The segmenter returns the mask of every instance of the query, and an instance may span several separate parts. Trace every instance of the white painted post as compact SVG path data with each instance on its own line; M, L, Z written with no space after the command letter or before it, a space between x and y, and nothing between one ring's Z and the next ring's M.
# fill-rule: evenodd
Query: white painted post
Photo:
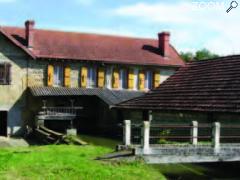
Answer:
M130 146L131 144L131 121L129 120L124 120L123 136L124 137L123 142L124 140L124 145L126 146Z
M196 121L192 121L191 135L192 137L191 138L191 142L193 145L197 145L198 143L198 122Z
M212 136L213 136L212 140L212 144L214 148L215 152L218 152L220 148L220 123L218 122L214 122L213 125Z
M142 142L143 152L144 154L148 154L149 153L149 149L150 145L149 147L150 135L150 122L148 121L143 121L143 127L142 132L143 134L142 139L143 137Z

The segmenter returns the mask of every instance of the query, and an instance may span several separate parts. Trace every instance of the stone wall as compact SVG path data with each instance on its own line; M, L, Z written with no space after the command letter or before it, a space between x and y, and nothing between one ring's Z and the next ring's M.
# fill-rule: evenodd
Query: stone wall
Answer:
M90 66L96 67L100 65L99 63L89 63L79 62L67 60L61 62L53 60L33 60L29 62L28 85L31 87L34 86L46 86L47 76L47 68L48 64L52 64L55 65L59 64L64 66L66 65L70 66L71 70L71 87L73 88L80 87L80 73L81 67L86 66ZM168 77L174 74L175 70L175 68L157 68L151 67L151 69L160 71L160 83L164 82ZM106 82L106 88L111 88L111 84L112 84L111 80L112 76L112 71L113 67L117 67L120 65L113 65L109 64L104 66L107 69L106 74L106 79L105 84ZM133 66L130 68L137 69L136 73L139 72L139 70L144 69L142 66ZM134 75L136 85L135 89L138 89L137 88L138 80L137 82L138 75L136 74ZM131 66L121 66L126 69L130 67Z
M1 94L0 103L0 110L3 111L8 111L8 124L7 122L8 130L8 135L18 133L24 122L23 123L22 119L24 116L23 110L26 104L25 92L27 85L27 62L28 56L16 47L8 40L2 35L0 35L0 63L2 63L7 62L11 64L11 78L12 80L10 85L0 85L0 96Z

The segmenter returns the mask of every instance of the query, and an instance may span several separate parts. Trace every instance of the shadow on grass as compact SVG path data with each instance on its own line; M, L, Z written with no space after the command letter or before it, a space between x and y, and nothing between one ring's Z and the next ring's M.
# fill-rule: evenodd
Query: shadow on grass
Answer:
M152 166L157 169L163 174L170 180L210 180L214 179L223 180L235 180L240 179L240 170L239 172L240 163L238 162L230 162L232 163L226 162L228 163L209 163L189 164L172 164L152 165Z
M120 141L113 139L103 137L99 137L87 135L79 135L80 138L88 143L93 145L106 147L108 148L115 149L117 145L121 143Z

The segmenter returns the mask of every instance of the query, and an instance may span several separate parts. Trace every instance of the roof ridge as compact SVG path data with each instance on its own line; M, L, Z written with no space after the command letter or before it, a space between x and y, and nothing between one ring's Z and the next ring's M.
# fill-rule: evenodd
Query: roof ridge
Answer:
M239 57L240 59L240 54L235 54L237 55L231 55L221 56L214 58L205 59L196 61L192 61L185 64L187 65L191 65L189 66L196 64L200 64L204 63L204 64L208 62L221 61L229 59L237 60L233 58L237 58Z
M37 28L33 28L38 31L55 32L61 33L78 34L91 35L112 37L118 38L131 39L144 40L148 40L157 41L157 38L143 37L132 36L124 35L118 35L110 34L98 33L90 32L90 33L82 31L83 32L79 31L66 30L58 29L51 29ZM12 26L0 26L0 27L5 28L13 28L22 30L26 29L24 27Z

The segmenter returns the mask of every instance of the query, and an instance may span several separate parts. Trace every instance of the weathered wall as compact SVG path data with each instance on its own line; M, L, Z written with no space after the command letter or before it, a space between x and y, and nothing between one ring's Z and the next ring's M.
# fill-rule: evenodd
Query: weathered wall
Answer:
M18 132L23 124L22 117L24 117L24 114L22 110L24 109L26 101L25 100L25 92L27 85L26 81L27 77L27 56L10 42L2 35L0 35L0 62L7 62L11 63L12 67L11 68L11 74L12 80L11 85L0 85L0 96L1 94L0 103L0 110L7 110L8 112L8 135L14 134Z
M66 65L70 66L71 70L71 88L80 87L80 73L81 67L85 66L96 67L101 64L93 63L86 63L66 60L61 62L53 60L33 60L29 62L28 84L30 87L35 86L46 86L47 76L47 68L48 64L58 65L56 64ZM149 69L151 69L155 71L158 70L160 71L160 83L164 82L169 76L173 75L176 69L174 68L159 68L149 67ZM106 74L105 86L108 88L111 88L111 84L112 84L111 80L112 76L112 71L113 67L118 67L118 65L109 65L111 64L103 66L107 69ZM126 69L130 67L136 70L136 74L134 75L135 81L135 89L139 88L138 87L138 74L139 70L143 69L148 68L148 67L123 65L122 67Z

